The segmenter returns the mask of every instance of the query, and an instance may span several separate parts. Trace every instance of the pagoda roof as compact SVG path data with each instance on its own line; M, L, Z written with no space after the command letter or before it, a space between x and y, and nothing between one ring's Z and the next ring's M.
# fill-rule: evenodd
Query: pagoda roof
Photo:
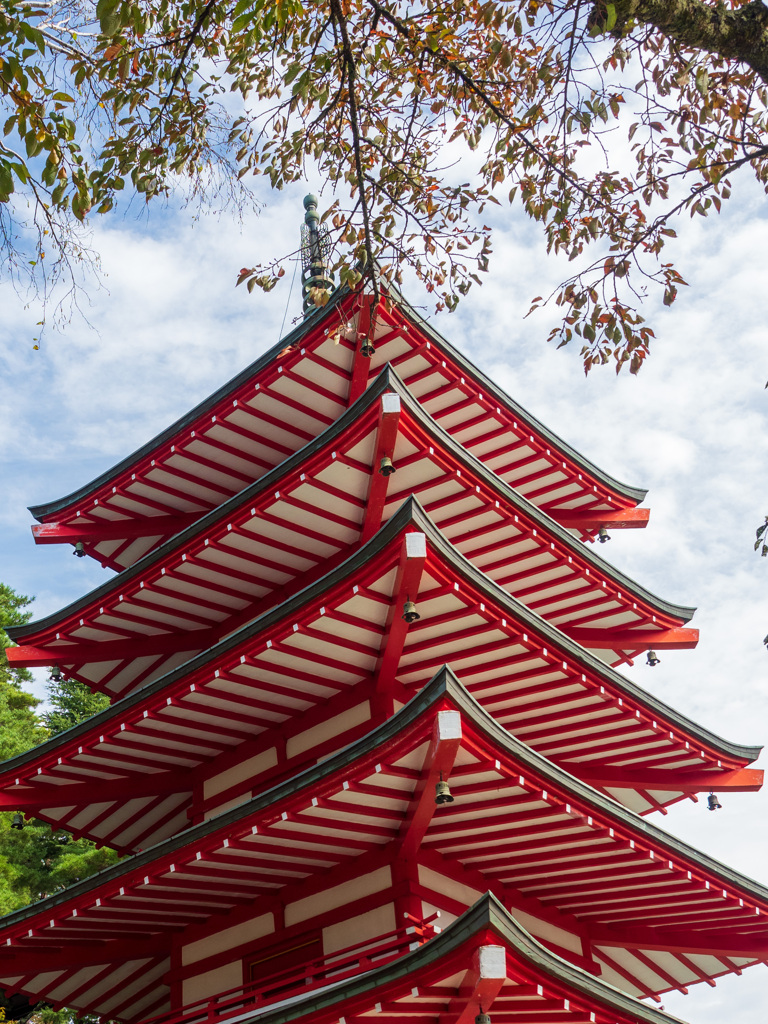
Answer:
M527 608L471 565L439 532L415 499L409 500L369 542L324 577L176 669L128 695L105 711L1 766L2 805L28 808L52 823L124 850L155 842L184 827L197 773L211 765L249 756L249 750L275 734L291 735L360 704L391 684L400 701L408 700L442 663L452 663L471 691L508 730L643 813L711 787L759 788L762 773L738 771L759 756L760 748L731 744L695 724L613 670ZM407 627L399 614L409 586L422 618ZM414 530L422 530L419 553L408 553ZM93 802L92 784L99 782L105 799Z
M376 1021L385 1024L407 1020L431 1022L438 1018L456 1023L469 1024L479 1011L491 1013L496 1024L520 1024L522 1019L548 1024L673 1024L673 1017L630 996L552 952L531 935L491 893L487 893L439 934L397 959L338 982L327 983L318 991L298 991L249 1012L241 1008L236 1019L241 1023L285 1024L311 1015L313 1022ZM192 1007L153 1020L152 1024L196 1024L206 1018ZM219 1008L224 999L209 1002L222 1020Z
M106 1015L121 1016L116 1004L96 1006L83 992L83 982L117 964L134 979L140 972L145 986L162 985L171 937L182 932L187 943L217 927L230 927L408 856L472 891L492 891L508 906L581 935L604 978L637 995L648 996L735 971L768 958L768 890L669 835L556 766L506 733L446 668L410 702L374 730L321 762L250 800L0 921L0 983L6 988ZM418 896L455 916L467 908L420 877ZM439 775L449 779L455 802L435 808L434 784Z
M313 314L277 345L159 435L87 485L57 501L35 506L29 510L44 525L33 528L38 542L83 542L85 551L113 568L123 568L275 467L336 420L387 362L392 363L426 408L448 432L512 486L566 524L591 537L603 522L619 526L644 526L647 516L632 511L646 492L620 483L594 466L511 399L435 331L397 294L391 307L381 302L370 328L369 297L340 288L325 308ZM368 361L357 353L355 337L369 328L376 342L376 354Z
M387 368L349 410L309 444L259 480L101 586L54 614L9 631L14 640L25 646L9 653L15 664L49 663L52 658L73 666L72 673L107 692L125 692L126 672L132 687L145 684L264 611L280 595L303 588L369 536L411 493L419 496L440 527L474 563L523 602L588 647L606 651L601 656L618 664L649 647L694 646L696 633L679 629L695 610L661 600L610 565L470 455L434 422L391 368ZM108 652L120 640L129 645L130 665L113 664L112 678L119 677L120 689L90 673L80 677L76 666L106 643ZM377 472L382 452L394 457L398 474L384 478ZM618 634L625 639L639 626L645 631L633 649L606 639ZM146 657L134 660L134 642L140 642ZM64 657L76 645L76 657ZM25 648L46 647L45 653Z

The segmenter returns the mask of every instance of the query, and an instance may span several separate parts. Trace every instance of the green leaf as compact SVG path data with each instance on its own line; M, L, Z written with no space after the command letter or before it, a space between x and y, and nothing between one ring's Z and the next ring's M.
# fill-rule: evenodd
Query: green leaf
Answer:
M107 36L112 36L117 33L121 26L121 19L119 13L121 0L98 0L96 8L96 14L100 24L101 32Z
M615 27L617 19L617 14L615 6L609 3L606 7L606 16L605 31L610 32Z
M0 163L0 195L9 196L14 190L14 181L10 166L5 163Z

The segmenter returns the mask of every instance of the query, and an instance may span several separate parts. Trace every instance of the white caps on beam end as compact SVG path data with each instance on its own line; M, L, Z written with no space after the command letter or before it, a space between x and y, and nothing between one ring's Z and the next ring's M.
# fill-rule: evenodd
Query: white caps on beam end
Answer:
M478 948L476 952L476 967L480 979L506 979L506 952L505 947L498 945L485 945Z
M381 398L381 410L383 414L399 414L401 410L401 403L400 396L394 393L384 393Z
M461 716L459 712L451 710L444 710L438 712L435 724L435 738L438 743L449 740L460 740L462 736Z
M426 558L426 537L424 533L418 532L406 533L406 556L408 559L415 558Z

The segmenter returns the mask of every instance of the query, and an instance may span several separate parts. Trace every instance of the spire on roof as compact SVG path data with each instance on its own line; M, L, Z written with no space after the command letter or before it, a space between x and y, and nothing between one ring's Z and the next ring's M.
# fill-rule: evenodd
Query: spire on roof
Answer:
M327 228L320 224L317 210L318 198L310 193L304 198L305 218L301 228L302 288L303 310L306 317L316 308L310 293L315 288L331 291L335 285L328 265L330 252L330 242Z

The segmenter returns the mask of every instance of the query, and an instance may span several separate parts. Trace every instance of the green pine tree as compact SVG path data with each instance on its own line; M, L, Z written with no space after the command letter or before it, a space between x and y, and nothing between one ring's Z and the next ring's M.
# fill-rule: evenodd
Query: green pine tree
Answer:
M78 681L63 677L51 678L47 687L49 708L43 713L42 718L52 737L109 707L110 701L106 695L92 691Z
M117 861L116 852L83 839L75 840L67 833L37 819L24 820L18 812L0 813L0 916L59 891ZM64 678L50 680L48 689L49 707L41 716L35 711L41 702L22 688L33 680L29 670L11 668L3 651L10 642L4 627L24 623L32 617L28 607L32 599L17 593L9 586L0 583L0 756L2 762L31 748L108 706L108 697L93 693L77 681ZM80 1020L72 1010L55 1011L43 1005L31 1009L22 998L8 999L0 990L0 1016L4 1011L9 1019L29 1018L36 1024L71 1024Z

